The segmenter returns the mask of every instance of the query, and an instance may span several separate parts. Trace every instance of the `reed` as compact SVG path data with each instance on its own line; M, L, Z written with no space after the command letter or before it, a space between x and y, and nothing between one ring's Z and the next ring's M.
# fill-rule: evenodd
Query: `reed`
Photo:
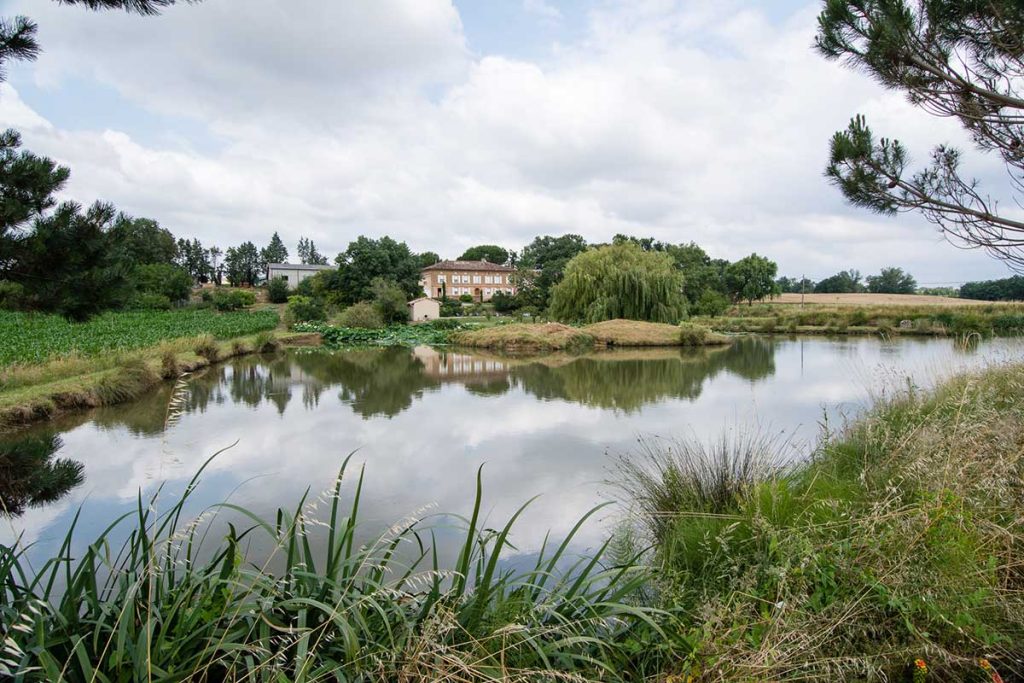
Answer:
M307 494L292 511L281 510L267 520L227 502L185 524L183 509L203 470L191 480L181 501L157 514L160 493L148 501L139 496L136 512L118 518L77 555L73 524L58 554L33 572L23 549L0 547L0 674L21 681L215 681L616 680L665 647L644 648L643 642L664 641L661 611L632 604L631 598L649 578L631 560L619 565L604 564L605 544L592 556L570 562L569 547L580 527L599 510L591 510L558 546L545 544L530 571L503 570L499 559L511 550L510 534L525 505L500 529L486 528L481 518L482 490L479 473L472 515L460 521L464 542L453 567L442 566L432 542L435 527L416 517L405 519L367 543L355 542L363 473L354 476L353 504L342 508L342 485L348 480L346 460L332 489L314 499ZM205 547L208 516L227 509L249 521L245 529L229 525L226 535L211 548ZM245 550L259 536L271 542L274 552L264 561L255 564ZM326 542L319 551L311 540L312 529L326 528ZM116 550L111 538L128 527L127 540ZM414 555L403 562L400 547ZM329 510L318 520L317 507Z

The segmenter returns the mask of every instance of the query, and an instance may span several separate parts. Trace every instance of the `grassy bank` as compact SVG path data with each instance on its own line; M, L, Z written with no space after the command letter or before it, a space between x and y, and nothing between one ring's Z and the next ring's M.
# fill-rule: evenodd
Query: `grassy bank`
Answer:
M700 326L685 323L679 326L628 320L612 320L577 328L557 323L501 325L482 329L452 333L450 342L464 346L521 351L568 350L588 350L597 346L641 347L648 346L699 346L729 344L729 339Z
M855 306L851 305L813 305L773 304L769 303L734 307L724 315L715 318L697 317L693 321L719 332L746 333L854 334L924 335L934 336L978 334L985 336L1008 336L1024 334L1024 304L981 304L957 306L920 305L916 306L894 305Z
M955 680L994 681L993 670L1009 681L1024 678L1024 425L1024 366L1016 364L954 379L928 395L914 391L880 403L862 419L824 440L808 463L788 469L778 467L779 442L754 437L727 439L712 445L649 443L644 457L622 461L622 480L642 524L642 535L655 546L657 603L678 611L694 645L693 654L669 673L705 680Z
M0 676L18 674L25 681L438 681L618 680L641 661L656 667L658 648L646 651L643 644L658 635L655 610L636 606L631 601L647 577L633 566L606 566L601 561L604 549L560 572L571 537L540 552L531 569L504 571L498 566L517 515L497 531L482 525L479 477L473 514L457 528L464 542L453 567L443 566L425 545L433 531L422 519L404 519L370 543L355 543L361 476L351 483L355 501L349 510L340 504L344 467L334 489L265 521L235 508L252 521L249 531L231 531L213 548L203 549L204 529L196 524L180 525L181 503L159 516L141 501L136 515L120 520L80 557L70 558L71 536L58 557L34 573L20 552L0 546L0 633L5 643L0 655ZM136 530L118 553L107 554L103 543L122 524ZM272 544L272 557L247 559L246 549L256 535ZM409 561L400 561L399 547L424 550ZM323 524L329 529L325 539L313 537Z

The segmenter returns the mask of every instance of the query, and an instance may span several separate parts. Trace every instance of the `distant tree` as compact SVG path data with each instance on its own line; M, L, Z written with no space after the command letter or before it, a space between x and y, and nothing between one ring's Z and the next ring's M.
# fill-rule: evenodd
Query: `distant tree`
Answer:
M173 234L160 226L157 221L145 218L133 218L121 212L116 218L110 232L112 242L119 255L130 267L147 264L174 264L177 254L177 245Z
M842 271L832 276L819 281L814 288L814 293L853 293L863 291L864 287L861 283L861 276L858 270L850 270Z
M479 245L467 249L458 260L476 261L483 260L496 264L505 265L509 259L509 251L497 245Z
M198 239L188 240L180 237L177 244L177 252L176 263L188 272L196 282L206 282L211 274L210 255Z
M420 269L426 268L441 261L440 256L434 252L428 251L419 254L417 257Z
M979 150L1000 154L1010 177L1009 192L1021 192L1024 169L1024 47L1024 4L1016 0L827 0L818 19L817 49L828 59L839 59L870 74L885 87L906 93L910 101L931 114L959 120ZM1000 212L996 200L981 191L978 181L960 173L960 151L942 144L934 148L929 166L910 174L908 154L899 140L876 139L862 116L855 117L847 129L834 135L826 174L852 203L887 215L902 211L919 211L955 243L984 250L1018 268L1024 268L1024 223L1011 213Z
M193 281L190 275L179 266L166 263L137 264L132 270L130 277L131 283L136 293L154 294L166 297L168 302L179 302L187 300L191 292Z
M267 246L260 250L260 256L264 271L272 263L287 263L289 254L288 251L276 230Z
M725 279L728 292L733 301L746 300L749 304L777 293L775 278L777 271L776 263L755 253L729 265L725 272Z
M421 293L419 261L404 242L398 242L386 236L376 240L362 236L348 245L346 251L338 255L340 294L344 303L350 304L374 299L372 283L375 278L382 277L396 282L409 297Z
M546 236L538 236L520 252L518 263L521 275L518 279L520 289L528 303L524 301L524 305L533 306L539 309L547 308L551 292L551 288L561 280L567 263L573 258L587 249L587 243L581 235L567 234L558 237Z
M951 287L927 287L918 289L918 293L923 295L947 297L950 298L956 298L960 297L960 292L959 288Z
M378 276L371 283L371 288L373 292L373 305L385 323L406 323L409 319L409 312L407 304L407 297L405 292L396 282Z
M867 288L869 292L876 293L905 294L912 294L916 292L917 286L916 280L908 273L897 267L882 268L880 275L867 277Z
M553 317L568 321L592 322L620 318L676 324L687 315L686 299L683 294L683 276L669 255L663 253L647 252L631 242L593 249L579 254L567 263L563 279L552 288L550 312Z
M314 242L308 238L300 237L298 244L297 253L301 263L305 264L326 265L328 262L327 258L319 253Z
M252 242L247 241L236 247L227 248L224 264L227 278L233 286L239 286L244 284L253 285L258 281L262 270L260 252Z
M1024 276L1018 275L1003 279L965 283L960 289L959 294L961 298L978 300L995 301L1024 301Z
M217 246L215 245L210 247L207 252L210 269L210 277L218 286L222 284L223 272L223 266L221 262L221 258L224 252Z

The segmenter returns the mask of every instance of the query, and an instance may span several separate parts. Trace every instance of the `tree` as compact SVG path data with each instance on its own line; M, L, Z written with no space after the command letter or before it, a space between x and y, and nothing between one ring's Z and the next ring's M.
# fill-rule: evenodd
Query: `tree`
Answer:
M458 260L471 261L476 261L485 260L493 264L505 265L509 260L509 251L497 245L479 245L467 249Z
M395 323L406 323L409 319L409 312L406 294L402 288L395 282L378 276L371 283L371 288L373 292L373 304L382 319L386 324Z
M635 244L624 243L593 249L579 254L567 263L563 279L552 288L550 312L553 317L567 321L592 322L620 318L677 324L687 314L686 300L683 294L683 276L667 253L647 252Z
M211 274L212 268L210 264L210 253L204 248L199 240L194 238L191 241L180 237L177 244L177 254L176 263L189 273L196 283L206 282Z
M288 251L278 233L275 231L267 247L263 248L260 252L261 263L263 272L269 277L267 267L272 263L286 263L288 259Z
M916 292L917 286L916 280L908 273L897 267L882 268L880 275L867 277L867 287L869 292L876 293L905 294L912 294Z
M236 247L229 247L225 255L225 273L230 283L234 286L239 286L244 284L253 285L257 282L262 268L259 250L252 242L247 241Z
M1024 301L1024 276L1018 275L1008 278L995 280L965 283L960 289L959 296L968 299L995 301Z
M818 21L817 49L828 59L841 59L873 76L887 88L905 92L912 103L934 115L955 118L965 127L978 150L1000 154L1010 177L1010 192L1024 192L1024 53L1021 38L1024 33L1024 6L1017 0L827 0ZM851 202L883 214L918 210L954 243L969 248L982 248L1018 269L1024 268L1024 223L1001 211L997 201L981 191L978 181L961 173L961 152L941 144L932 151L930 164L915 173L908 172L909 160L905 147L897 140L876 139L862 116L856 116L845 131L835 133L826 174ZM1024 197L1013 197L1018 206Z
M301 236L298 242L297 252L301 263L306 264L326 265L328 262L327 258L319 253L314 242L310 239Z
M166 297L168 302L178 302L187 300L190 294L193 282L192 278L185 270L178 266L165 263L153 263L151 264L140 264L134 267L131 273L131 281L137 293L153 294Z
M843 271L820 281L815 285L813 291L816 293L852 293L863 291L864 287L860 284L861 276L859 271L851 269Z
M538 236L520 252L518 264L522 277L517 277L517 285L524 296L524 305L542 309L547 307L552 287L562 279L564 269L569 261L587 249L587 244L582 236L574 234L567 234L558 237Z
M777 263L755 253L727 266L725 273L725 279L728 293L734 302L745 299L751 306L754 300L759 300L778 292L775 280L777 272Z
M130 266L149 264L173 264L177 256L177 246L173 234L161 227L157 221L145 218L133 218L121 212L117 217L111 229L111 239L120 257Z
M220 261L224 251L215 245L210 247L208 251L210 270L210 276L218 286L222 284L223 270L223 266Z
M421 293L419 261L404 242L398 242L386 236L376 240L362 236L348 245L346 251L338 255L340 294L343 302L349 304L373 299L372 283L375 278L382 277L396 282L408 296L415 296Z
M417 258L419 262L419 266L421 270L442 261L440 257L436 252L427 251L419 254Z

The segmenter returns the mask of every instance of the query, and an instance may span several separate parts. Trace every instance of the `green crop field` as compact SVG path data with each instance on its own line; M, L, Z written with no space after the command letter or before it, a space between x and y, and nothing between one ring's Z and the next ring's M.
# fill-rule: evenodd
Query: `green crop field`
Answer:
M221 339L253 334L276 327L280 319L275 311L220 313L203 309L187 309L175 311L145 311L111 312L100 315L84 323L71 323L58 316L0 311L0 367L18 363L32 364L75 353L86 356L94 356L105 352L131 350L151 346L165 340L208 334Z

